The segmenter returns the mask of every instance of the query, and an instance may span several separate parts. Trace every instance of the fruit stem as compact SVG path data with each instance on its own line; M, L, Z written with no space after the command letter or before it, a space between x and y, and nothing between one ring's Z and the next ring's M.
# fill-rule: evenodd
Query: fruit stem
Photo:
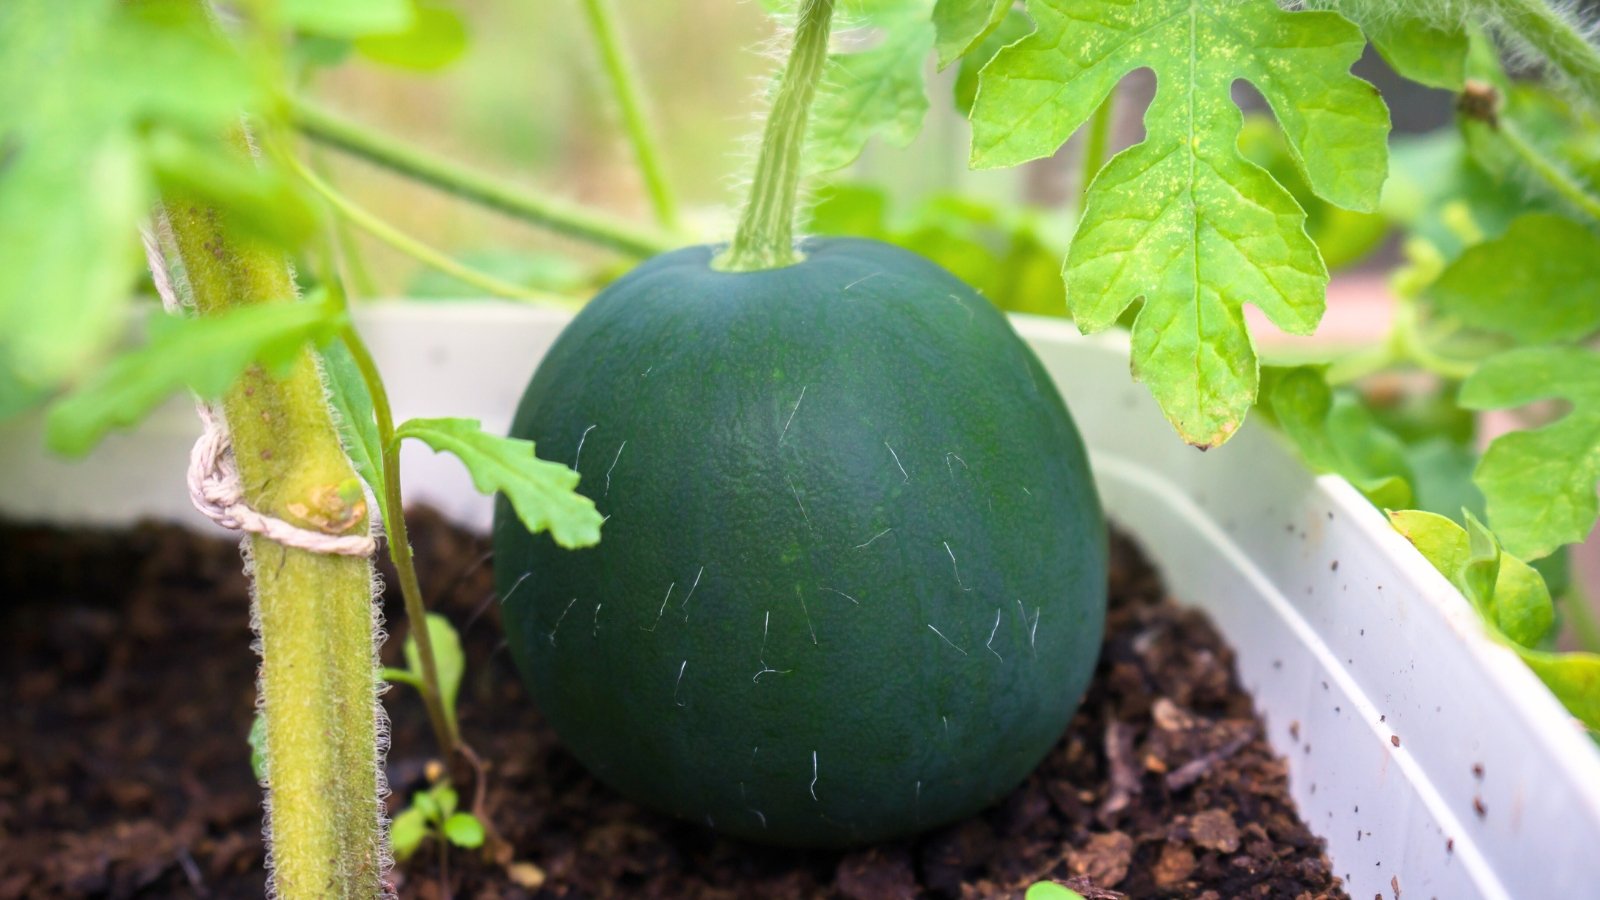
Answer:
M677 246L672 237L650 233L628 224L540 196L508 187L503 181L460 166L346 120L304 99L296 99L289 110L296 128L311 139L452 194L565 236L637 258L648 257Z
M588 23L614 94L658 223L669 230L677 227L676 205L662 165L655 140L643 113L637 80L627 61L615 24L610 0L584 0L583 5Z
M806 137L809 112L827 55L834 0L802 0L793 45L764 130L752 187L730 247L714 264L723 271L742 272L779 268L799 262L793 238L802 153Z

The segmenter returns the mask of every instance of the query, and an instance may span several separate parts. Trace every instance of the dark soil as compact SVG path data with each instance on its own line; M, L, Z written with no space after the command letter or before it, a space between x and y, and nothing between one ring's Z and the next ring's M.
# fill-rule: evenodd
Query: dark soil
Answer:
M1273 756L1233 673L1231 652L1201 614L1172 604L1154 573L1127 541L1114 542L1109 625L1097 677L1070 729L1043 765L1005 801L978 817L917 839L849 853L789 852L738 843L640 809L591 780L538 720L513 672L499 634L483 539L454 529L424 511L414 515L414 541L429 597L463 632L470 666L460 705L463 733L492 769L485 806L505 843L495 852L451 851L448 880L456 897L866 898L1017 897L1036 879L1067 881L1087 897L1344 898L1314 835L1300 822L1287 795L1285 763ZM245 746L255 691L246 597L236 544L158 525L108 534L0 526L0 897L262 897L260 803ZM394 723L388 774L398 796L425 784L433 744L416 696L398 687L385 699ZM430 845L392 876L403 897L443 897L438 855ZM402 631L397 591L384 599L395 632ZM398 633L384 650L386 660L398 656Z

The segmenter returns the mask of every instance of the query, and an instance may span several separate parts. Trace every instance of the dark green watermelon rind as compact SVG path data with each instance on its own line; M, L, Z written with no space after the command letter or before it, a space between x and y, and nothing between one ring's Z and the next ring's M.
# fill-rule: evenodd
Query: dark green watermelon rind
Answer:
M1057 739L1087 686L1104 623L1105 530L1081 441L1049 378L1000 313L944 270L903 250L865 240L818 240L801 265L749 274L710 270L712 247L687 248L649 261L593 300L551 349L523 398L511 433L536 441L541 457L577 465L583 491L607 517L600 546L572 553L526 533L500 502L495 525L496 565L510 647L540 706L574 754L604 781L643 803L753 840L792 845L844 845L902 835L969 815L1017 785Z

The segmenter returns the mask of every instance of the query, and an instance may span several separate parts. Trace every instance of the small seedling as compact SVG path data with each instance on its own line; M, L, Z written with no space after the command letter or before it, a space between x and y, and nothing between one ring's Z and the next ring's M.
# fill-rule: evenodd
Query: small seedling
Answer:
M483 845L487 834L482 823L473 813L457 810L458 796L455 790L446 784L438 784L412 795L411 804L395 816L391 824L391 842L396 858L403 861L413 855L430 835L440 842L441 862L448 844L463 849L477 849Z
M1027 889L1024 900L1084 900L1083 896L1074 890L1055 882L1043 881L1034 884Z
M440 695L439 699L450 734L458 740L456 702L464 670L464 657L459 636L444 616L431 613L426 616L427 628L436 662ZM381 673L384 680L394 683L405 684L424 692L425 680L415 633L407 635L404 645L405 668L385 667Z

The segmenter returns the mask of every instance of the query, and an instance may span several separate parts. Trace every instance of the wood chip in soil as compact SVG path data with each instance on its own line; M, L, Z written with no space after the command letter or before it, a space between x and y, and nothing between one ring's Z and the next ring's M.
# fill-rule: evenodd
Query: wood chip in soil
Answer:
M1273 755L1233 669L1233 654L1201 613L1177 606L1130 541L1113 540L1108 629L1094 683L1066 734L1041 766L1005 800L976 817L912 840L846 852L794 852L743 844L639 808L588 777L541 722L513 672L499 629L484 538L456 529L426 510L413 512L414 541L429 600L462 630L469 663L460 703L463 734L493 769L485 807L509 846L497 856L452 851L448 894L458 898L907 898L1018 898L1033 881L1054 878L1092 898L1345 898L1315 835L1299 819L1287 793L1286 763ZM245 746L254 704L254 668L237 543L158 524L113 533L0 524L0 897L261 897L263 889L260 805ZM421 706L412 692L397 687L385 698L394 726L388 773L397 796L423 785L433 747ZM446 897L435 853L423 852L392 874L402 898ZM396 663L404 629L399 596L392 588L383 597L392 632L383 659Z

